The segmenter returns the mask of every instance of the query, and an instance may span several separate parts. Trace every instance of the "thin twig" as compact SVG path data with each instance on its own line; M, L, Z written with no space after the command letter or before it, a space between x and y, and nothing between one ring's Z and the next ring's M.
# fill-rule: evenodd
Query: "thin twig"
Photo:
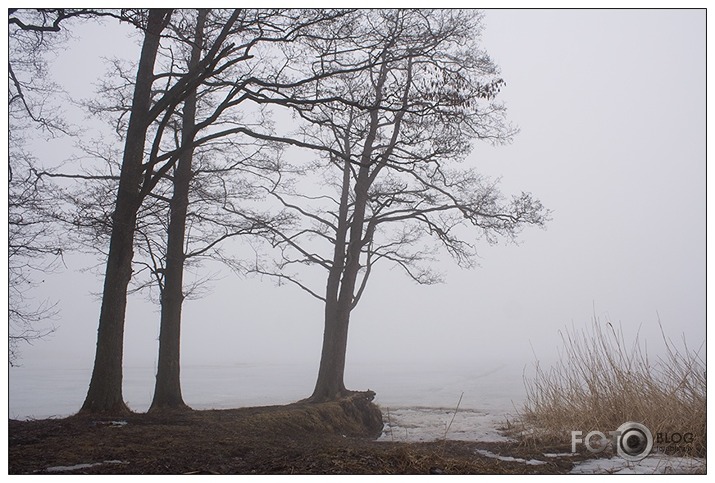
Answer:
M459 399L453 415L451 420L445 431L443 439L446 440L447 436L448 433L456 416L464 394L464 392L462 392Z
M388 424L390 428L391 441L394 442L394 434L390 416L389 408L387 408L387 412Z

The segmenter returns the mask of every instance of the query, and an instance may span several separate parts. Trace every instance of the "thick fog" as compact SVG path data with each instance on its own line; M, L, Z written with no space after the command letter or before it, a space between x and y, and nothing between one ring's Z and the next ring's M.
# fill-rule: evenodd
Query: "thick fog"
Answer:
M360 304L351 317L346 385L354 389L376 388L354 368L366 363L384 365L398 379L401 367L479 367L486 361L505 361L520 366L556 358L562 329L585 329L593 318L621 327L628 341L638 333L656 353L661 346L660 326L677 345L683 337L693 350L704 344L706 324L706 35L704 10L486 10L482 44L500 67L506 84L501 93L511 120L521 129L511 145L496 147L478 143L465 163L500 181L504 193L532 192L552 213L546 229L526 228L516 244L479 245L479 267L463 271L446 256L436 266L445 276L445 284L420 287L388 264L377 267ZM183 365L234 365L275 362L317 366L322 338L323 309L320 303L294 286L277 286L272 279L237 275L217 263L204 266L199 275L213 275L204 297L184 303L182 357ZM87 255L67 254L61 272L46 275L34 297L58 301L57 330L47 339L22 347L22 366L92 370L103 268L100 261ZM51 64L56 81L76 99L91 97L96 83L106 70L101 57L137 58L138 40L113 23L101 25L85 23ZM129 299L125 338L125 367L156 367L159 309L140 294ZM46 166L56 166L72 155L71 142L39 140L31 147ZM80 110L67 106L67 115L91 132L99 121L83 119ZM326 281L314 277L309 281L321 291ZM313 388L310 380L301 392L307 397Z

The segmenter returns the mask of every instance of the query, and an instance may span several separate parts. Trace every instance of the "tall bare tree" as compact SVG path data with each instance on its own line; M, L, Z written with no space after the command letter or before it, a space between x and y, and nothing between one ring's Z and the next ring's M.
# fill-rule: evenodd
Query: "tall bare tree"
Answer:
M163 92L158 99L153 99L155 78L154 65L162 34L168 24L172 13L169 9L150 9L146 15L145 35L135 81L131 112L127 126L123 157L111 228L111 232L100 315L96 358L88 392L81 411L88 412L110 411L123 412L128 410L122 398L122 373L123 339L128 284L131 278L135 226L138 212L143 200L159 181L162 175L173 166L181 153L175 152L161 159L157 155L163 129L172 117L176 108L183 100L216 66L225 55L226 49L223 44L237 16L232 16L212 47L195 68L187 72ZM146 164L144 149L149 127L158 119L158 126Z
M331 400L350 394L343 383L350 316L363 295L375 265L385 261L400 267L417 283L432 284L441 279L430 266L437 243L462 266L472 266L476 251L472 240L480 236L491 244L500 238L513 239L525 225L544 225L548 212L527 192L506 201L495 183L469 167L460 168L459 164L469 153L474 140L484 140L497 144L508 142L516 131L506 122L504 106L495 100L503 82L495 65L478 44L481 14L474 11L444 10L371 10L357 12L352 22L312 37L304 46L305 68L313 72L344 71L314 84L295 85L275 92L265 86L255 96L273 100L282 92L285 105L293 108L302 124L298 135L284 136L284 143L312 150L314 162L308 167L322 177L321 187L333 187L334 195L322 188L313 195L303 183L298 190L285 183L266 188L282 205L304 221L293 231L274 231L273 246L280 251L275 270L256 270L295 283L323 303L325 327L319 373L311 401ZM308 287L290 267L307 265L323 269L327 277L324 291Z
M186 218L189 200L189 193L192 171L193 149L186 149L179 158L173 177L173 195L170 202L170 216L167 234L167 243L165 281L161 296L161 314L158 364L154 396L150 410L168 407L173 408L186 408L181 392L179 363L180 359L180 344L181 310L183 301L184 245ZM181 145L192 145L195 132L197 94L195 87L186 97L183 104L181 138ZM207 10L201 8L197 13L195 30L187 70L195 69L199 62L203 46Z
M119 184L113 216L112 232L107 262L99 323L96 356L88 392L81 410L92 412L107 411L124 412L128 410L122 396L122 367L124 324L126 305L127 288L131 275L131 263L133 255L133 238L137 212L139 208L142 167L147 130L152 121L152 89L154 78L154 64L159 46L161 34L171 18L172 10L152 9L148 13L144 40L138 67L131 114L127 131Z
M145 136L153 138L144 162L134 175L139 177L129 216L117 217L117 209L108 217L110 206L100 201L117 181L111 170L112 156L99 155L109 161L110 171L104 174L71 175L54 173L42 173L48 176L72 177L93 180L96 197L88 197L86 189L72 199L82 212L72 220L76 226L88 228L95 238L111 233L108 257L112 259L113 241L117 232L123 233L128 244L130 227L132 237L138 234L143 242L135 246L149 258L143 263L159 290L162 309L159 364L153 409L185 407L180 391L179 360L181 308L184 299L183 270L188 259L214 253L221 241L238 235L264 230L267 220L253 213L236 221L236 215L246 211L236 209L235 193L242 190L229 185L235 182L231 174L263 171L263 156L255 155L266 147L241 148L242 141L236 138L249 124L241 113L244 103L251 100L244 92L245 86L256 79L271 79L277 66L271 63L270 54L273 44L291 42L313 25L342 15L333 11L216 10L202 13L196 21L196 32L189 31L195 16L189 11L177 11L166 27L167 44L161 74L153 73L154 89L161 95L150 110ZM213 226L213 231L192 239L205 245L189 252L185 237L187 218L200 218L188 211L190 190L205 202L215 203L212 216L201 213L201 224ZM126 89L107 87L112 112L121 113L116 125L119 132L127 131L126 145L137 110L135 104L126 105ZM203 162L199 168L191 168L197 150L203 158L235 157L224 163ZM179 52L183 46L188 46L191 54L187 69L182 69ZM136 91L140 81L132 81L120 70L117 79ZM122 192L122 177L127 170L123 159L120 170L118 193ZM223 185L211 193L205 189L214 179ZM116 289L123 293L125 307L128 282ZM130 263L134 256L132 252L122 263ZM114 353L121 353L121 347L112 345ZM94 104L93 109L99 111L107 107ZM123 119L127 114L130 122L125 127ZM209 32L204 43L200 37ZM170 213L164 224L164 213ZM123 321L123 313L115 317ZM250 146L256 142L248 137Z
M138 225L138 230L146 243L138 246L145 250L151 263L149 271L159 289L161 310L158 361L154 397L149 411L169 409L188 409L182 397L180 377L180 357L182 310L184 300L189 290L184 286L184 277L187 261L210 253L216 257L221 242L237 236L260 232L267 221L254 214L248 219L234 220L220 214L225 203L238 203L235 184L245 183L251 169L258 169L262 161L255 151L251 151L248 159L244 159L246 149L226 149L217 141L221 136L214 137L208 145L204 135L219 123L240 122L233 113L224 111L221 116L216 116L216 109L233 100L240 91L231 91L219 101L209 82L205 85L196 86L185 98L180 116L180 135L176 136L173 148L181 153L174 168L166 174L164 183L171 191L170 199L162 195L158 184L151 196L155 200L147 203L140 214L144 218ZM195 12L187 11L176 12L183 18L179 25L195 25L195 32L190 36L187 70L196 69L204 46L207 21L219 26L228 12L200 9ZM244 60L251 59L250 49L260 23L265 21L257 11L243 12L236 24L241 28L232 35L234 56ZM206 162L205 157L216 159L233 155L233 159L219 170L216 162ZM164 223L159 219L165 217L161 203L168 204L168 222ZM204 117L197 119L200 90L202 104ZM217 192L210 187L215 178L223 187ZM242 36L252 38L249 43L238 41ZM231 69L233 76L239 75L238 69ZM166 244L157 245L156 241L164 239ZM187 233L187 228L196 229L192 234ZM216 122L205 122L212 117ZM242 195L251 191L244 189Z

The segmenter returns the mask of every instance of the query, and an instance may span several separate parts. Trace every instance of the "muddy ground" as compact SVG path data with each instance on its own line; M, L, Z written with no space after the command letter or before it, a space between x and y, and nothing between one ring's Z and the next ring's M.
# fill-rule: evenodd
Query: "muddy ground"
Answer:
M117 416L78 415L67 418L25 421L9 420L9 474L349 474L560 474L569 472L574 464L590 455L545 458L543 453L562 453L570 451L565 447L536 448L516 443L486 443L463 441L441 441L426 443L375 441L382 431L382 417L378 407L368 401L359 399L325 404L295 404L283 406L123 415ZM480 454L479 449L517 459L505 461ZM539 465L526 464L532 459L546 462Z

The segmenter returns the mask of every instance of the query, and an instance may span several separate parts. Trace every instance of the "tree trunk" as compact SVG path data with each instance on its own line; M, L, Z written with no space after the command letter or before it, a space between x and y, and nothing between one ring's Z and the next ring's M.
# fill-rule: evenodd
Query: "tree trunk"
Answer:
M183 277L185 257L184 249L186 218L189 201L189 192L192 174L193 149L188 149L180 156L174 176L174 191L170 205L170 218L167 236L167 251L163 290L161 296L161 317L159 343L159 354L154 397L149 411L165 409L188 409L182 398L180 379L180 335L182 306L184 298L183 289ZM188 146L193 142L195 125L196 101L197 103L196 88L188 94L184 104L182 122L182 146ZM199 61L203 42L203 29L207 13L206 9L199 9L194 42L189 63L189 70L195 68Z
M349 245L340 283L340 292L337 300L328 300L326 304L324 337L318 377L314 391L308 401L319 402L335 400L354 393L346 389L344 382L344 377L350 316L352 309L357 276L360 268L359 262L361 249L359 237L355 235L356 231L362 233L364 210L358 208L354 214L355 219L351 232L351 241ZM361 195L357 196L356 206L360 203Z
M364 242L363 237L369 186L371 182L370 173L371 158L379 124L378 109L373 109L370 113L370 128L360 158L360 166L354 188L355 198L352 216L352 221L348 224L347 201L347 192L350 180L349 165L347 159L343 174L341 205L333 264L328 278L323 345L318 377L314 391L308 401L317 402L335 400L352 393L345 388L344 377L348 330L350 316L353 306L357 276L360 269L360 258ZM376 87L376 104L379 105L382 95L382 89L387 76L387 69L383 64ZM348 245L344 251L337 245L348 240ZM346 144L345 152L349 154L349 144Z
M366 163L360 168L355 190L356 195L352 222L348 227L346 223L336 238L343 243L349 230L350 237L346 252L336 249L332 268L328 278L323 345L318 377L314 391L308 401L318 402L338 399L352 393L344 386L344 376L349 322L353 304L357 276L360 269L360 260L365 213L367 202L367 184L369 170ZM348 181L350 177L344 176L343 184Z
M127 132L110 242L99 323L96 354L91 381L81 412L127 412L128 408L123 400L122 391L122 367L124 327L128 285L131 278L135 224L139 205L139 189L142 171L142 163L148 125L148 115L151 104L151 91L154 65L160 41L160 35L172 11L164 9L150 9L137 75L131 113Z
M342 398L350 393L344 385L344 378L349 320L349 312L339 311L336 304L326 303L324 337L317 382L313 393L307 401L318 402L330 401Z

